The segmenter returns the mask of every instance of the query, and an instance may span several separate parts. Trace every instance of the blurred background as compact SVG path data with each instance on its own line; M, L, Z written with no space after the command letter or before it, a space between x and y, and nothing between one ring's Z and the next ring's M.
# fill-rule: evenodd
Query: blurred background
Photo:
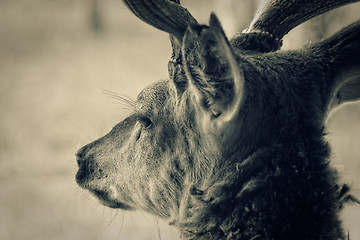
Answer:
M168 227L166 222L146 214L111 210L102 206L84 190L77 187L74 178L77 168L74 155L78 148L106 133L130 111L103 93L107 90L118 91L134 98L140 90L152 82L167 78L167 62L170 56L170 46L167 35L146 25L133 16L120 0L0 0L0 201L0 239L38 239L79 239L126 240L179 239L176 230ZM342 108L331 117L328 124L329 139L333 148L332 162L341 172L344 182L352 184L354 196L360 197L360 104L353 104ZM249 24L259 1L249 0L182 0L184 4L201 23L206 23L211 12L216 11L229 37ZM284 49L296 49L305 44L325 37L357 19L360 11L360 4L355 4L316 18L292 31L284 40ZM360 206L347 206L342 215L346 230L350 231L351 239L360 239Z

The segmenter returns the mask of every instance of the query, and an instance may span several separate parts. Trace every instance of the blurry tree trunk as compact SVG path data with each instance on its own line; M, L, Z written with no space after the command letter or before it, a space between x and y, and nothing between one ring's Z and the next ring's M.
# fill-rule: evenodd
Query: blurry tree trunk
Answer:
M325 15L322 15L310 20L306 25L305 30L305 35L308 39L307 41L313 42L318 41L325 38L326 37L328 32L329 24L331 20L328 15L324 14Z
M104 26L103 23L100 9L99 4L99 0L90 0L90 28L93 32L98 33L102 31L103 31Z
M259 0L213 0L214 8L216 13L220 19L223 27L229 38L238 32L240 32L246 28L249 24L254 15L259 2Z
M306 26L306 34L310 40L311 41L317 41L323 39L327 37L331 34L332 26L333 25L335 21L341 21L341 14L338 9L337 11L335 11L329 12L314 18L309 21Z

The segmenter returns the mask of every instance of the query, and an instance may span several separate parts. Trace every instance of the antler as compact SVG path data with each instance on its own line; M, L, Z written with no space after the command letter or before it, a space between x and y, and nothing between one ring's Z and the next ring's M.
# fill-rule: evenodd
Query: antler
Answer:
M338 7L359 1L360 0L293 0L289 1L283 0L262 0L262 1L257 13L249 27L243 32L245 33L260 32L272 34L275 39L280 39L292 29L311 18Z
M180 4L180 0L122 0L136 16L145 22L176 37L177 39L181 41L188 26L197 22L193 16L189 13L187 9L183 8Z

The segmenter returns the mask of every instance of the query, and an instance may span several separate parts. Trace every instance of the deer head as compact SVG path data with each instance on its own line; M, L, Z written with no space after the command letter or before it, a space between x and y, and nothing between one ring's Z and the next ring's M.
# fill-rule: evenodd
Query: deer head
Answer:
M340 239L344 237L338 214L344 201L353 200L346 186L341 187L336 171L329 165L329 146L323 138L326 118L333 109L342 104L360 99L360 21L352 24L329 38L294 51L280 51L283 36L296 26L312 17L355 0L310 1L306 0L285 1L277 0L264 1L249 28L228 40L217 17L212 14L208 25L200 25L177 0L123 0L134 14L147 23L170 34L172 46L172 55L168 65L170 80L158 82L144 89L138 96L134 106L134 113L119 123L105 136L81 148L76 155L79 168L76 178L78 184L92 193L105 205L114 208L145 211L166 219L179 228L183 239Z

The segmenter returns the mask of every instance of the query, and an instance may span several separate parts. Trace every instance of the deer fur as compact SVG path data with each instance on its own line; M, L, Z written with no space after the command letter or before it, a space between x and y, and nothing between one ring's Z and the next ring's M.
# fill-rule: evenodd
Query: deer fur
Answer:
M133 114L116 125L107 135L81 148L77 154L79 169L76 179L80 186L89 190L106 206L130 210L142 210L166 219L180 230L182 239L236 239L247 240L346 239L339 216L344 203L357 200L350 195L348 186L342 184L336 170L329 164L330 147L324 138L326 134L325 125L328 114L337 106L345 102L358 100L360 95L360 21L349 26L329 38L293 51L278 51L282 41L266 32L253 32L239 34L228 41L216 16L212 15L208 26L192 24L187 28L181 41L177 40L178 30L172 39L174 55L169 64L170 80L158 82L144 89L138 96Z

